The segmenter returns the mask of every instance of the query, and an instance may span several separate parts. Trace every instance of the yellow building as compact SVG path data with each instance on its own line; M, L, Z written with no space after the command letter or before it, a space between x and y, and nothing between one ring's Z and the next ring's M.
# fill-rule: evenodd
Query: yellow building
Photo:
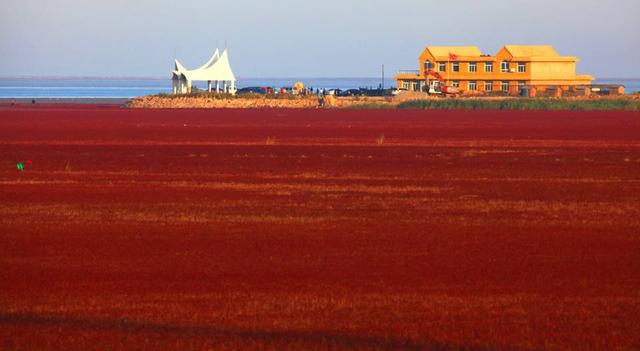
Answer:
M519 92L521 86L532 86L541 89L551 86L558 87L565 89L570 86L589 85L594 78L589 75L576 75L577 56L560 56L552 46L530 46L506 45L494 56L482 54L476 46L426 47L419 58L419 70L413 71L401 71L396 75L397 87L415 91L424 91L427 79L432 80L439 76L444 79L446 85L457 87L463 92L489 92L498 91L514 94Z

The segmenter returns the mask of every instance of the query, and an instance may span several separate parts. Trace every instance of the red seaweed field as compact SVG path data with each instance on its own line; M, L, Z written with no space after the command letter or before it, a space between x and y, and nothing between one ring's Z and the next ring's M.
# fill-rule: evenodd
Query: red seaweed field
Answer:
M640 349L640 112L343 110L150 110L91 105L58 105L15 107L0 105L0 349L5 350L628 350Z

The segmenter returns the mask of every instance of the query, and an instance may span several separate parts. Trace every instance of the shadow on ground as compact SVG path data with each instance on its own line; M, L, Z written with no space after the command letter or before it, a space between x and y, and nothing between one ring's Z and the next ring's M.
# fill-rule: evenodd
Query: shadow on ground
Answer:
M436 350L440 351L463 350L487 350L474 347L449 345L433 343L418 343L407 340L396 340L385 338L314 331L271 331L228 329L210 326L162 324L119 319L114 320L34 314L30 313L0 313L0 326L21 332L17 334L24 334L26 345L17 338L7 346L12 346L18 349L30 349L29 345L36 346L38 337L57 339L62 347L66 335L74 334L68 338L78 345L78 341L83 339L82 334L90 334L83 337L90 340L99 340L104 343L101 347L108 346L112 342L140 348L177 345L187 346L187 348L208 349L207 344L214 349L275 349L336 350Z

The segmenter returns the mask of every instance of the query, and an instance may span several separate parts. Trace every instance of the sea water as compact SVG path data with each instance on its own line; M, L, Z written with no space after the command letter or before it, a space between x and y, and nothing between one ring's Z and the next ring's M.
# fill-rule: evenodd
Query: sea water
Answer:
M151 78L137 79L85 78L0 78L0 98L129 98L146 95L162 93L171 93L172 83L170 79L157 79ZM315 89L325 89L378 88L382 83L382 78L251 78L245 79L239 78L236 83L238 89L245 87L292 87L298 80L306 86ZM193 84L200 89L207 89L207 82L198 81ZM394 82L388 79L384 82L386 87L392 86Z
M0 98L129 98L146 95L162 93L171 93L171 79L135 78L128 79L120 78L0 78ZM237 88L250 87L292 87L296 81L302 82L308 87L325 89L378 88L382 83L382 78L244 78L239 78L237 82ZM630 94L640 90L640 79L604 79L596 80L593 84L607 84L624 85L626 93ZM387 78L384 83L386 88L396 85L394 80ZM206 89L207 82L195 82L195 86L201 89Z

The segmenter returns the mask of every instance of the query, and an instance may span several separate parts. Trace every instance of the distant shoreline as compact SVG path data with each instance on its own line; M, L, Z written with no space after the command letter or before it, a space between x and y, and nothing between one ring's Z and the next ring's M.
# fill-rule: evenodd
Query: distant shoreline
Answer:
M33 98L0 98L0 104L4 104L11 103L15 101L18 104L31 104L34 99L36 104L103 104L107 104L120 105L124 106L131 99L125 98L111 98L107 97L93 98L40 98L37 97Z
M79 100L83 103L87 100L102 99L106 102L112 103L134 98L163 93L167 94L171 93L171 83L169 78L108 77L103 78L83 77L55 77L47 78L18 76L11 78L5 77L0 79L0 101L9 101L13 98L27 100L33 99L60 102ZM238 89L249 87L290 87L298 81L302 82L306 87L326 90L339 89L343 90L363 88L372 89L378 88L381 82L381 78L343 78L240 78L237 85ZM619 85L624 85L626 95L630 95L640 92L640 79L624 78L603 78L595 80L594 84ZM385 81L385 88L394 87L396 82L390 76ZM207 89L206 82L196 81L194 86L202 90Z
M29 76L17 75L15 76L0 76L0 80L13 79L36 80L169 80L170 77L161 76L156 77L132 76ZM236 77L240 80L260 80L264 79L268 80L275 79L289 80L293 79L314 80L331 80L342 79L346 80L355 79L378 79L382 78L378 76L366 77L361 77L357 76L351 77L344 77L334 76L328 77L300 76L281 77L273 76L265 76L263 77ZM640 77L599 77L597 76L595 80L608 80L627 81L640 80ZM390 74L387 78L388 80L392 80L395 73L390 72Z

